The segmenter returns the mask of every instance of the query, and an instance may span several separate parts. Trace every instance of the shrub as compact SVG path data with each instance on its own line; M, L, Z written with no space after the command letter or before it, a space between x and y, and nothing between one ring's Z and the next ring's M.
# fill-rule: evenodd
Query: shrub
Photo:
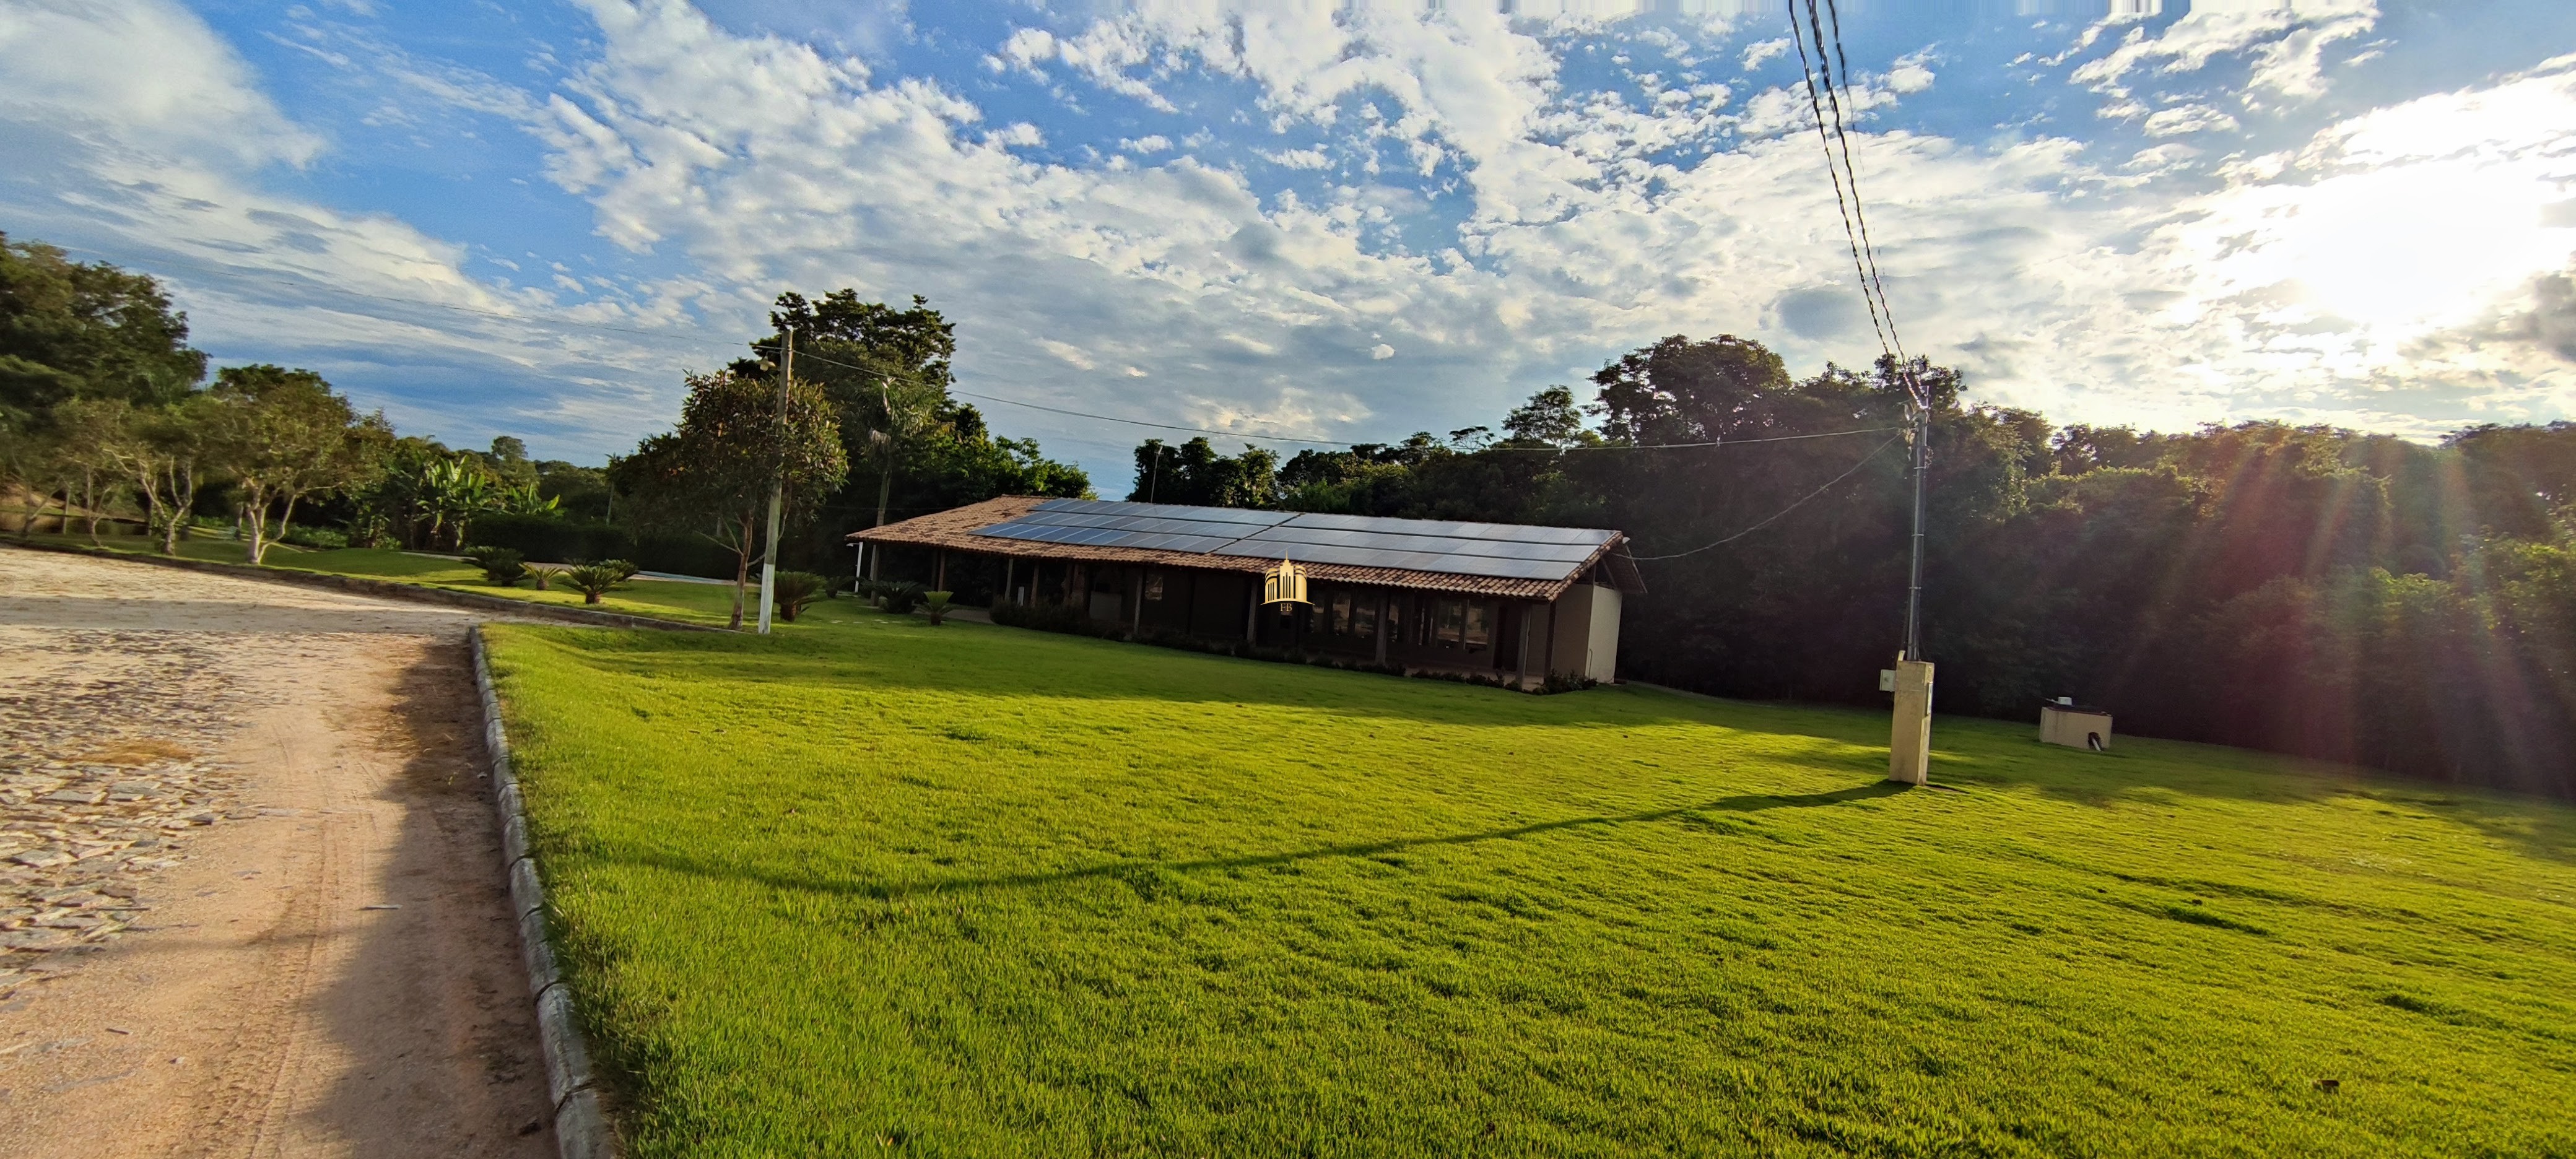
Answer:
M467 549L464 556L483 571L488 582L503 586L512 586L529 575L523 555L515 550L498 546L482 545Z
M921 584L905 581L880 581L876 594L887 612L898 615L908 615L923 599L925 591Z
M945 591L931 591L923 593L922 600L927 617L934 626L944 623L944 617L949 608L953 593Z
M282 541L292 545L320 550L336 550L350 546L349 536L341 531L326 528L297 525L291 528Z
M597 604L601 602L600 597L622 581L616 569L598 564L567 568L560 574L566 585L583 594L585 604Z
M775 609L784 621L793 622L822 592L828 581L822 575L800 571L780 571L772 577L772 593Z
M638 565L628 560L615 558L597 560L595 565L616 571L621 583L631 580L641 570Z

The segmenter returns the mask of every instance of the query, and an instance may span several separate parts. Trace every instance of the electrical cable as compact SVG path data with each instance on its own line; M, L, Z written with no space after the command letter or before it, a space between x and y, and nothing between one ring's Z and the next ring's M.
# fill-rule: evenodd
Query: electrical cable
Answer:
M1859 228L1860 250L1867 262L1867 281L1875 293L1879 307L1886 319L1889 340L1900 363L1905 362L1906 354L1875 258L1875 247L1866 218L1865 203L1851 153L1842 110L1843 103L1851 103L1855 114L1859 111L1858 103L1837 98L1834 102L1834 134L1842 155L1842 165L1852 194L1852 215ZM1848 95L1853 75L1840 34L1837 0L1825 0L1825 9L1831 21L1834 55L1841 68L1841 90ZM1814 0L1807 0L1812 30L1816 5ZM1834 81L1828 75L1828 96L1833 94Z
M1843 171L1836 161L1821 97L1816 84L1816 67L1809 62L1805 34L1799 27L1795 6L1790 9L1790 26L1811 108L1828 162L1828 171L1853 262L1876 335L1884 352L1892 356L1894 352L1887 329L1881 321L1878 298L1872 293L1861 251L1861 240L1844 193ZM1824 66L1826 85L1832 87L1831 64L1826 60L1821 30L1816 33L1816 62ZM1814 3L1810 0L1809 6L1812 17Z
M1683 558L1720 547L1740 539L1773 523L1847 479L1904 438L1899 437L1885 441L1845 472L1763 520L1717 541L1682 552L1652 556L1630 556L1632 562L1650 562Z

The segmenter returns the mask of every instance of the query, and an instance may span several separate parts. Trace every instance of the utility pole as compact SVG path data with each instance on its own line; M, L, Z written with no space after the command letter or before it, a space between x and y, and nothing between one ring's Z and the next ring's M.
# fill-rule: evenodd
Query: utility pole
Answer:
M1914 407L1914 428L1909 434L1913 480L1913 522L1909 593L1903 659L1922 661L1919 630L1925 541L1926 472L1928 464L1928 408L1919 404Z
M1163 444L1157 441L1155 459L1149 484L1149 503L1155 502L1158 496L1159 468L1165 448Z
M1928 781L1934 666L1922 657L1920 638L1920 608L1925 540L1925 483L1928 464L1929 400L1911 369L1899 367L1910 403L1910 466L1914 476L1912 549L1904 642L1896 664L1894 712L1892 722L1889 781L1920 786Z
M781 532L788 406L793 354L793 326L783 328L784 339L778 377L777 408L777 438L779 457L768 507L766 536L758 618L758 634L770 633L779 538Z

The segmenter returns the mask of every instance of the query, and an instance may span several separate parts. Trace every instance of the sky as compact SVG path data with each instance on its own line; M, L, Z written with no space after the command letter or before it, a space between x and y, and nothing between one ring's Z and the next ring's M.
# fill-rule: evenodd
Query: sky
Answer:
M0 0L0 231L163 277L216 361L309 366L408 432L474 447L511 433L542 456L597 463L674 420L684 374L736 358L780 290L928 300L957 324L957 383L1000 433L1033 438L1119 492L1144 428L1058 410L1241 433L1371 442L1496 422L1515 403L1666 335L1757 337L1804 374L1877 356L1782 0L1451 0L904 4L903 0L447 0ZM2559 420L2576 412L2576 5L2560 0L1846 0L1838 14L1857 104L1849 145L1897 333L1907 349L1964 371L1972 401L2165 430L2258 417L2429 437L2473 423Z

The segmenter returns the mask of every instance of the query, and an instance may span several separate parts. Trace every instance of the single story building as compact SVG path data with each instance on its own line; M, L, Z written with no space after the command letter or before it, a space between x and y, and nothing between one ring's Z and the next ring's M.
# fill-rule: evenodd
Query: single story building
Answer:
M892 555L896 572L918 575L941 588L1002 603L1065 605L1138 634L1170 633L1351 657L1414 670L1454 671L1537 685L1549 677L1615 679L1622 599L1645 591L1624 535L1618 531L1032 497L1003 497L853 533L847 539L862 547L861 573ZM1309 605L1263 606L1263 572L1291 560L1307 575Z

